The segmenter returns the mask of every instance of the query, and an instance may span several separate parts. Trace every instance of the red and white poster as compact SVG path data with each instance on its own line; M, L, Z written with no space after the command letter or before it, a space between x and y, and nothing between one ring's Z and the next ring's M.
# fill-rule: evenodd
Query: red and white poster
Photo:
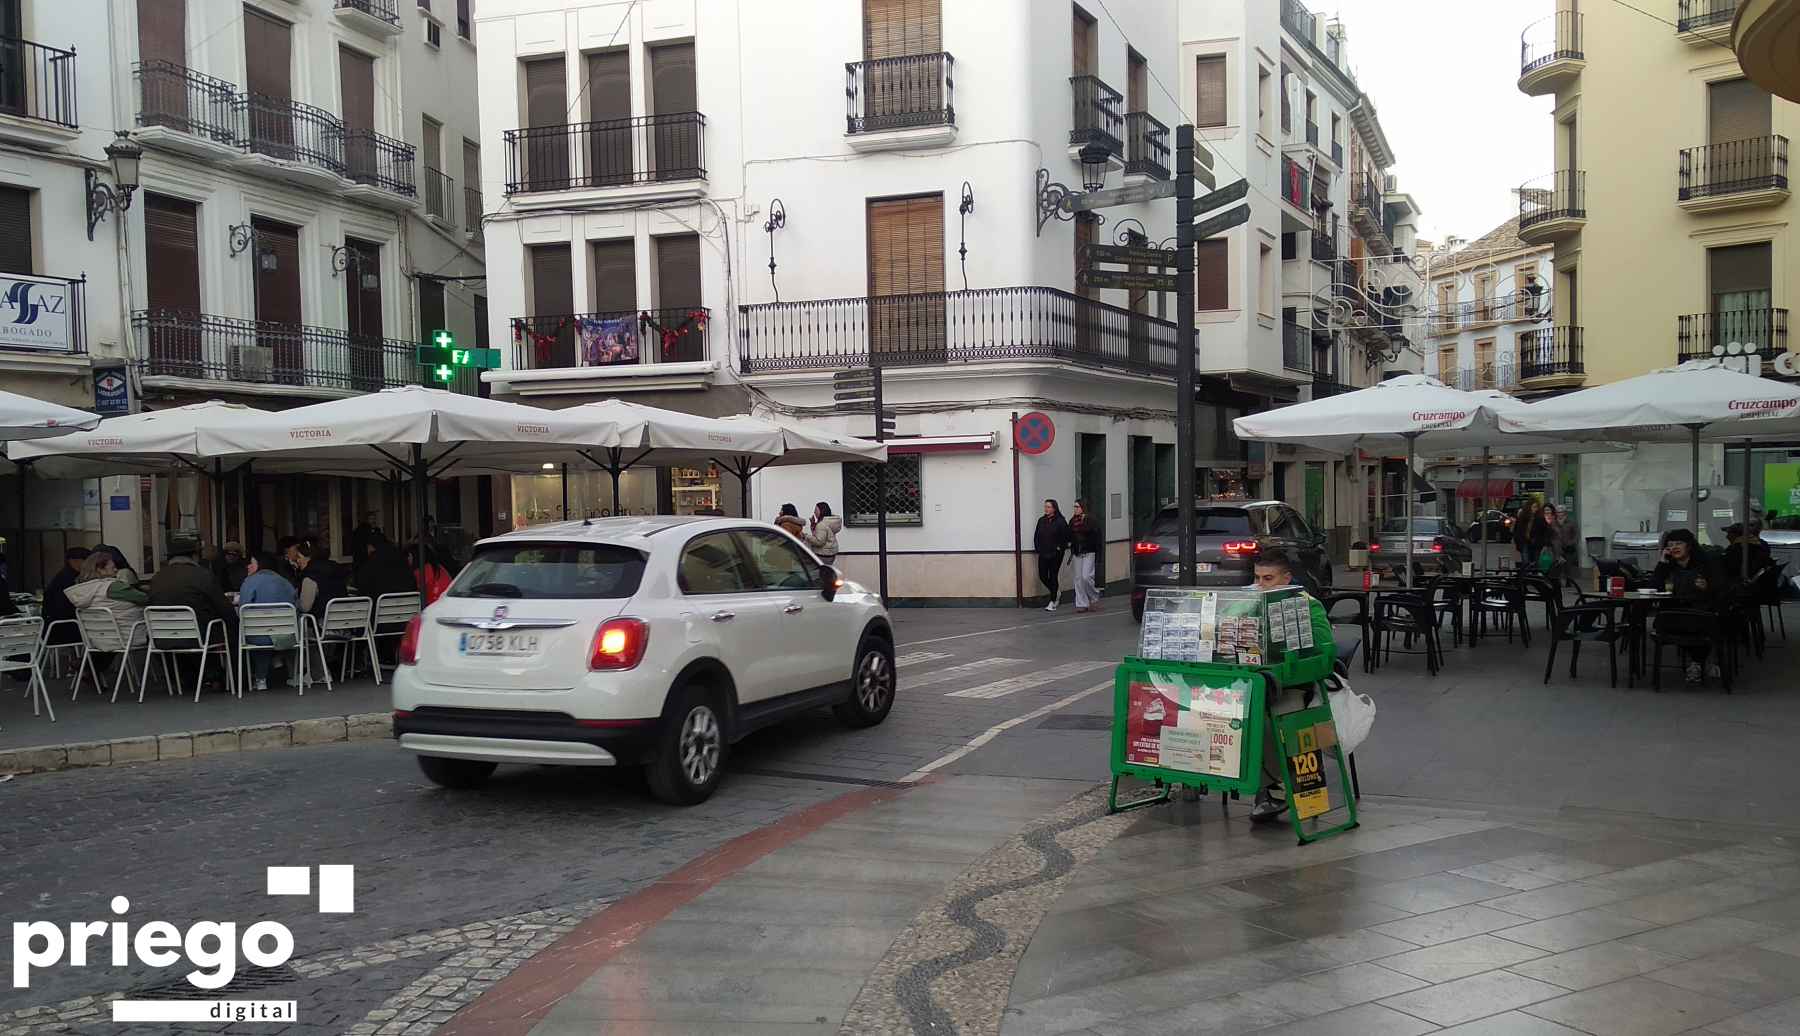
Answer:
M1242 722L1204 711L1188 710L1151 683L1135 682L1129 686L1125 757L1128 763L1236 779L1240 774ZM1237 710L1241 716L1242 693L1229 689L1216 693L1200 687L1201 694L1215 693L1236 698ZM1224 702L1207 702L1217 710Z

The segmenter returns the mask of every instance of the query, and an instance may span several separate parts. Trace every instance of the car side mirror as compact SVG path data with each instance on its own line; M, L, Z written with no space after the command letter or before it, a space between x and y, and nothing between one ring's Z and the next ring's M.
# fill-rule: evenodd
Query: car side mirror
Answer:
M820 582L819 589L824 600L832 601L842 584L842 578L833 566L825 565L820 567Z

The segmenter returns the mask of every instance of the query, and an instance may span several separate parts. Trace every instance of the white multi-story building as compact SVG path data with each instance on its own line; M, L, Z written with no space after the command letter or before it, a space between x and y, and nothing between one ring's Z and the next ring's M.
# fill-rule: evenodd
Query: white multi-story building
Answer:
M473 34L468 1L368 0L0 0L6 62L0 72L0 281L64 308L48 334L0 336L0 367L11 389L86 408L128 384L133 405L152 410L213 397L279 408L421 380L415 349L431 330L446 327L470 343L485 334L479 214L450 179L477 166ZM271 547L278 532L316 531L340 545L356 511L392 506L381 483L299 477L227 479L227 528L214 530L212 496L221 483L159 479L154 493L140 495L135 480L33 485L27 537L47 549L102 536L135 554L155 555L167 528L194 527L209 543L231 538ZM120 191L108 145L140 147L136 191ZM8 294L9 319L20 322L25 294Z
M1128 580L1131 535L1174 495L1174 296L1090 287L1077 277L1083 246L1172 239L1172 199L1106 208L1096 220L1053 205L1060 192L1168 181L1175 124L1197 121L1219 186L1247 177L1252 219L1205 246L1200 265L1198 456L1203 492L1270 492L1272 470L1231 435L1229 418L1302 395L1329 372L1309 336L1300 363L1283 362L1284 234L1315 227L1311 205L1284 207L1275 84L1267 83L1268 149L1251 142L1256 86L1244 86L1247 55L1285 53L1274 6L1154 0L1050 9L1037 0L950 5L930 0L796 0L776 12L695 0L484 0L480 7L484 206L489 215L493 338L507 342L507 368L484 376L496 394L553 406L615 396L703 414L770 413L850 434L872 434L872 416L833 413L832 374L879 364L897 426L888 473L892 591L897 598L1001 603L1037 593L1033 563L1014 556L1046 499L1083 499L1105 522L1104 580ZM845 518L844 567L862 579L873 575L874 472L853 465L765 470L741 502L735 481L708 469L630 471L615 501L605 475L514 478L508 522L570 514L719 508L768 518L781 504L827 502ZM1012 455L1013 415L1047 414L1055 438L1041 454ZM1344 193L1328 144L1319 146L1314 177ZM1384 320L1366 301L1341 307L1346 325ZM1355 128L1347 108L1337 124L1346 142ZM1296 69L1314 57L1290 46ZM1357 256L1345 216L1345 255Z

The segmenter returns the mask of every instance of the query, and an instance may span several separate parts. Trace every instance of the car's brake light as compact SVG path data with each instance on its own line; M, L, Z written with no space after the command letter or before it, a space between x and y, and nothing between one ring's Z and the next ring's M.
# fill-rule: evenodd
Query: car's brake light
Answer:
M1136 542L1133 546L1133 551L1135 555L1153 555L1161 552L1162 548L1159 544L1152 542Z
M1443 553L1445 548L1444 544L1442 540L1434 540L1431 547L1433 553Z
M1225 553L1234 557L1246 554L1253 554L1259 552L1259 544L1255 541L1226 541L1222 548Z
M633 618L612 618L600 625L593 638L589 669L593 671L617 671L633 669L641 660L647 648L649 629L644 621Z
M1370 543L1367 549L1372 552L1378 552L1382 549L1379 543Z
M396 649L395 658L398 665L412 666L417 664L418 649L422 623L422 615L414 615L408 622L403 634Z

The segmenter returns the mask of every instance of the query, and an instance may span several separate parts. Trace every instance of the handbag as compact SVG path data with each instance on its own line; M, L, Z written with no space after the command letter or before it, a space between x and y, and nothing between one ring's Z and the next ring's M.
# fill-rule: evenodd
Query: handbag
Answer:
M1537 560L1537 568L1540 573L1548 573L1556 566L1556 557L1554 551L1549 547L1545 547L1540 550Z

